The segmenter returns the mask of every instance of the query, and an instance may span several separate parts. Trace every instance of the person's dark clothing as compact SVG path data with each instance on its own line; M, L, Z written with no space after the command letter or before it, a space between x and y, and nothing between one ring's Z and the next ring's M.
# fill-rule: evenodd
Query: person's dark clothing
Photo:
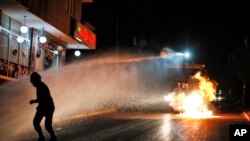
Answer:
M43 134L41 128L40 123L43 117L45 117L45 127L48 132L49 132L52 137L56 136L55 135L52 127L52 122L53 114L54 110L46 111L46 112L42 110L37 110L37 111L33 120L33 124L35 129L38 133L41 139L41 136L43 139Z
M45 118L45 126L46 130L50 133L51 137L50 141L55 141L57 140L52 127L52 123L53 115L55 108L53 100L50 94L50 91L47 85L41 81L41 76L37 73L35 72L31 74L31 82L36 89L36 91L37 99L33 100L30 101L30 104L37 103L38 103L37 110L37 111L33 120L33 124L35 129L39 135L39 137L38 141L45 141L40 124L41 121L44 116Z
M47 85L42 82L41 81L39 85L37 85L37 89L36 93L37 95L37 99L36 99L39 104L37 107L37 110L40 110L46 112L50 112L53 108L53 112L55 107L54 106L53 100L50 94L50 90L48 89Z

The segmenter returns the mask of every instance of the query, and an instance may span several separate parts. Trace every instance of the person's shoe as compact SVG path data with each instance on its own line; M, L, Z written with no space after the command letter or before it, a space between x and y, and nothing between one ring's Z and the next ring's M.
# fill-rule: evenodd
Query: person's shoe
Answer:
M39 136L38 141L45 141L45 138L44 137L40 137Z
M49 141L57 141L57 137L56 136L52 136Z

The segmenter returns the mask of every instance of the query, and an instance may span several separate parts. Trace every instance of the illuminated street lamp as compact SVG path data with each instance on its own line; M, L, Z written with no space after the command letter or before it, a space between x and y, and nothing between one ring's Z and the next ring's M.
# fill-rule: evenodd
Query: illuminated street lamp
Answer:
M45 43L47 40L48 39L44 36L40 36L42 37L39 37L39 42L41 43Z
M24 42L24 38L22 36L18 36L17 39L18 43L23 43Z
M27 33L28 29L28 28L25 24L26 16L24 16L24 22L22 26L20 27L20 31L23 33Z
M43 26L42 32L42 36L39 37L39 41L40 43L44 43L48 40L47 39L44 35L44 28Z
M59 45L58 47L57 45L57 50L60 51L64 50L63 49L63 47Z
M81 53L79 50L76 50L74 53L75 56L78 57L82 54Z
M24 25L22 25L20 29L21 32L23 33L27 33L28 29L28 27Z

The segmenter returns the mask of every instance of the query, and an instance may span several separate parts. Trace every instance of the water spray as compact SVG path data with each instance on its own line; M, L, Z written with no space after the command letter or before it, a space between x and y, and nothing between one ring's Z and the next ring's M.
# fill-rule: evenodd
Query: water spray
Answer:
M179 72L178 71L168 72L167 69L171 64L181 64L177 57L178 53L169 51L162 57L161 55L155 56L137 56L129 54L114 56L109 54L108 57L102 57L94 58L77 63L68 65L63 67L58 70L51 69L44 72L40 72L42 79L49 87L54 100L56 109L54 117L58 119L69 117L76 114L92 111L97 111L101 109L114 108L119 108L129 106L133 108L143 106L148 108L158 102L157 98L151 96L159 94L159 89L166 88L161 84L164 84L166 75L172 75ZM13 138L17 139L26 132L33 131L32 120L34 112L34 107L29 106L28 102L35 97L35 90L29 81L29 76L13 81L0 86L1 115L4 115L0 120L0 133L1 137L7 140L14 140ZM23 129L13 132L13 131L10 125L15 125L16 129ZM12 132L13 133L9 136L8 132Z

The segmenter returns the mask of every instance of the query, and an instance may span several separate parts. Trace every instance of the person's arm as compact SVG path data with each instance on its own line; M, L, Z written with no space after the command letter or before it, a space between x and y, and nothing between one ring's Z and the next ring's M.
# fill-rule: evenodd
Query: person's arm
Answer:
M32 99L30 102L30 104L36 103L40 103L42 100L43 102L44 96L40 94L37 94L37 98L36 99ZM41 93L39 90L37 93Z
M50 95L50 92L47 86L45 85L40 85L42 86L38 88L37 91L37 99L32 99L30 102L30 104L37 103L46 103L46 102Z
M39 99L32 99L32 101L31 99L29 103L31 104L40 102L37 100Z

